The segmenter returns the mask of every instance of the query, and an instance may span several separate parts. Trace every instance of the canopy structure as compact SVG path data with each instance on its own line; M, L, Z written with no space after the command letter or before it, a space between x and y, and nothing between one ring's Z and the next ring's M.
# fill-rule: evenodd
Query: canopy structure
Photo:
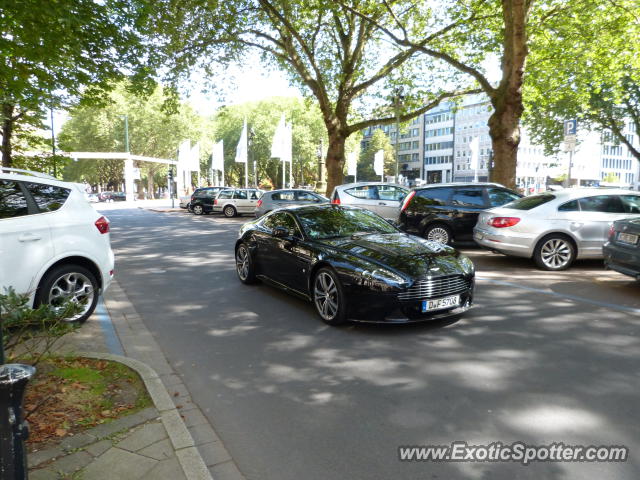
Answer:
M175 160L165 159L136 155L131 154L127 152L67 152L62 154L68 156L74 159L120 159L124 160L124 168L125 188L126 198L128 202L134 199L134 171L133 160L166 164L171 165L178 165L178 170L180 170L179 162ZM184 178L183 172L178 171L175 178L179 181ZM184 185L178 185L178 192L184 189Z

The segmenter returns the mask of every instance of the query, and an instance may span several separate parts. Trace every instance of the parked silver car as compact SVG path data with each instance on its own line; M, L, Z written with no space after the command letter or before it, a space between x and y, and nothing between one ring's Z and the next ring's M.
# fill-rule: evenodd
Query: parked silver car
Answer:
M503 254L532 258L540 268L547 270L562 270L568 268L576 258L601 258L603 245L606 241L612 221L640 214L640 193L626 190L580 189L568 189L521 198L501 207L486 210L480 214L474 231L474 240L482 246Z
M263 193L261 190L253 188L238 188L234 189L230 188L219 192L213 203L212 212L221 212L227 217L234 217L240 214L253 213L256 207L258 201Z
M259 217L275 209L285 207L297 205L305 205L326 203L330 200L323 196L307 190L299 189L283 189L265 192L257 203L254 216Z
M403 200L409 192L408 188L398 185L381 182L360 182L356 183L346 184L335 187L331 197L331 203L356 206L367 209L376 213L386 219L396 220Z

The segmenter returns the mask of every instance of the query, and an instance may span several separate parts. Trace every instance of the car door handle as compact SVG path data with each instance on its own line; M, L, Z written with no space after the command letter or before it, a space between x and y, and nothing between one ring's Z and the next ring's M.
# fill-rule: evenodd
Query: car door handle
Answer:
M27 233L19 236L18 239L21 243L22 242L36 241L42 239L40 238L42 237L32 233Z
M385 206L388 204L384 202L379 202L378 205Z

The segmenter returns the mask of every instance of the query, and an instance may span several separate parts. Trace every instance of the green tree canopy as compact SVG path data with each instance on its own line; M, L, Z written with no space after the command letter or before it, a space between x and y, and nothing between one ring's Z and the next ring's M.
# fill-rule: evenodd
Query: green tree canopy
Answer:
M368 126L391 123L395 120L393 104L393 87L400 81L418 80L400 105L403 121L435 107L443 99L457 96L469 90L458 78L442 79L438 68L431 68L428 60L417 61L414 56L418 49L412 47L401 49L391 46L377 29L347 7L336 2L320 0L301 1L281 0L232 0L214 4L206 0L157 0L149 34L160 36L158 55L152 59L168 66L169 78L175 81L195 68L244 59L247 49L257 49L264 60L288 73L291 80L317 101L327 135L328 145L326 161L328 174L327 192L331 192L334 186L342 182L346 138ZM396 19L387 9L372 6L368 14L376 23L393 28ZM361 2L352 1L350 7Z
M2 162L6 167L12 164L12 140L21 125L39 126L48 108L58 108L81 94L86 101L99 99L114 79L135 73L141 87L146 74L140 63L145 57L141 40L136 27L144 13L144 0L60 0L43 2L39 0L15 0L4 2L0 10L0 125L2 137Z
M558 151L563 137L563 120L577 118L580 127L612 132L618 142L626 144L633 155L640 160L640 152L637 141L633 145L625 135L624 129L625 123L635 123L636 136L640 129L640 46L637 41L640 36L640 24L637 0L621 0L613 2L590 1L583 4L587 8L577 9L572 7L570 16L559 13L548 17L545 26L534 38L525 91L527 107L525 119L535 141L545 145L545 150L550 153Z
M318 147L323 140L326 145L326 132L318 106L298 98L286 98L276 97L257 102L251 102L225 107L218 111L214 118L217 140L223 140L225 155L225 180L227 184L243 185L244 166L235 162L235 153L245 118L249 128L253 133L253 138L249 147L250 177L253 181L253 160L257 161L259 183L264 186L282 186L282 162L278 159L270 157L273 135L283 112L288 122L293 124L293 171L296 185L315 183L317 175Z
M385 176L395 175L395 151L388 137L382 129L375 129L367 146L361 153L358 160L357 177L357 181L380 181L380 176L376 174L373 167L375 154L380 150L384 150L384 170Z
M205 134L208 124L187 104L180 104L173 113L167 113L163 108L165 97L161 87L157 87L151 95L136 95L129 90L126 84L120 83L108 96L108 100L104 106L80 104L70 110L70 119L65 123L59 136L60 147L65 151L125 152L124 114L128 118L130 149L133 154L160 158L175 159L178 145L186 139L201 143L201 156L206 159L206 151L211 149L211 138ZM65 179L112 186L123 182L123 160L79 160L75 162L69 162L64 173ZM149 192L153 192L155 182L165 183L166 165L148 162L138 162Z

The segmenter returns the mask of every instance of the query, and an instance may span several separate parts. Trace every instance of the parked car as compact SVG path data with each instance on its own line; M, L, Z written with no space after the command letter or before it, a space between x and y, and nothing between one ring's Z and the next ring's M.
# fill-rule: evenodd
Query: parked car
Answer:
M110 246L109 221L97 212L84 196L84 192L72 184L60 181L42 174L3 168L0 172L0 292L11 287L18 293L29 295L30 306L36 307L42 304L50 304L57 308L66 300L82 304L82 311L69 320L80 322L85 321L95 309L99 294L107 289L112 279L114 268L114 256Z
M375 213L361 208L339 205L324 204L286 208L274 211L243 226L235 246L236 269L240 281L249 284L259 279L311 301L322 320L331 325L338 325L350 319L368 322L411 322L441 318L461 313L469 309L473 302L474 266L469 259L452 248L403 233Z
M437 184L413 189L404 201L399 212L398 223L402 230L421 236L429 240L445 244L451 244L454 240L458 241L471 240L473 236L473 230L480 212L489 208L503 205L521 197L521 195L499 184L489 183L451 183L449 184Z
M550 192L522 198L498 208L491 209L481 214L474 230L474 239L482 246L504 254L532 258L542 270L563 270L569 267L575 259L586 258L602 258L602 249L607 237L611 225L614 221L640 213L640 193L626 190L581 189L577 188Z
M408 188L398 185L381 182L360 182L355 183L340 185L334 188L331 197L331 203L341 205L347 205L356 206L367 209L376 213L386 219L396 220L402 202L409 192Z
M96 203L100 202L100 198L98 194L94 193L85 194L88 201L92 203Z
M200 215L212 212L215 198L219 193L227 187L203 187L195 190L189 198L189 203L187 208L196 215Z
M603 247L603 251L605 266L608 268L632 277L640 281L640 216L628 219L615 221L612 225L609 232L608 240Z
M185 196L180 196L179 199L179 207L185 209L189 209L190 205L191 197L191 195L187 195Z
M108 191L104 192L98 193L100 202L107 202L126 201L126 194L123 192L115 192Z
M236 189L227 189L223 190L219 193L214 201L213 212L221 212L227 217L234 217L240 214L253 213L257 205L258 201L264 192L262 190L250 188L240 188Z
M329 203L329 199L323 196L307 190L299 189L284 189L265 192L256 204L255 214L256 218L275 209L280 208L297 205L304 205L324 203Z

